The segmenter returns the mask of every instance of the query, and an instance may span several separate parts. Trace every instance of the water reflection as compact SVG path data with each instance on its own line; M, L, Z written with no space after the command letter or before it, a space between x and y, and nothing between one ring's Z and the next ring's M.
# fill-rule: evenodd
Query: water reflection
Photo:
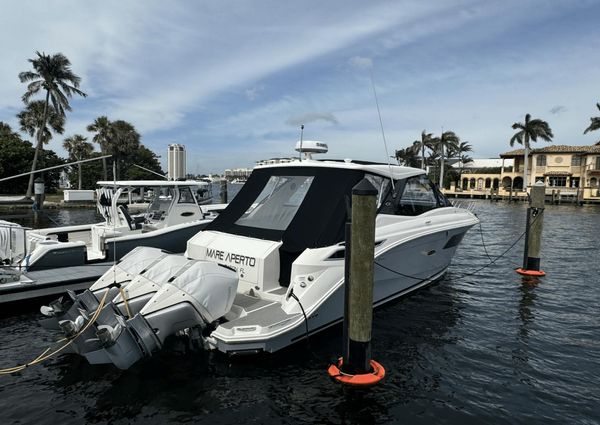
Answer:
M519 288L521 293L518 312L521 323L519 327L519 335L522 340L527 340L529 333L529 328L532 323L534 318L533 309L535 307L534 303L536 299L535 289L540 282L540 279L536 277L521 277L521 284Z

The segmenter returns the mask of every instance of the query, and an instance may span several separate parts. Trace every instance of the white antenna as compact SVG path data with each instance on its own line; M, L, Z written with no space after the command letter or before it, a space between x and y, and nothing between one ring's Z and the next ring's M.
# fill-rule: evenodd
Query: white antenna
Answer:
M168 179L168 176L161 174L149 169L136 164L132 164L132 165L141 169L147 172L160 176L161 178Z
M116 283L116 261L117 263L116 256L116 220L118 217L118 207L117 209L118 202L118 198L114 199L117 191L116 176L116 161L113 161L113 195L111 201L114 202L115 209L114 210L115 216L113 219L113 278L115 285Z
M395 193L395 188L390 161L389 158L390 158L388 150L387 145L382 119L375 86L374 82L373 71L372 65L370 68L370 73L373 91L377 109L381 130L383 139L387 162L389 170L390 175L390 179L392 186L392 193Z
M301 130L300 141L299 158L300 163L302 160L302 152L303 138L303 134L304 126L305 125L301 124Z

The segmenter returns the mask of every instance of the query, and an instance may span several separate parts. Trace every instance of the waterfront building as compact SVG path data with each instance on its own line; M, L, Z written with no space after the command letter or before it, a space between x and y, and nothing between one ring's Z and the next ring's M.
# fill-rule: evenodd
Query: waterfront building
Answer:
M528 160L528 181L532 182L543 181L547 188L547 194L560 191L561 196L574 197L582 201L600 202L600 142L594 145L585 146L551 145L540 148L531 149ZM450 190L444 190L447 194L456 196L465 195L475 197L490 195L493 188L499 196L513 195L517 197L526 197L526 192L523 187L524 157L524 149L518 149L499 154L501 162L499 166L485 167L463 167L458 185L452 185Z
M236 168L232 169L226 169L224 172L224 178L230 181L237 179L238 180L246 180L250 175L252 171L252 168Z
M270 165L284 163L288 163L297 160L297 158L284 157L282 158L273 158L256 161L256 166L265 165Z

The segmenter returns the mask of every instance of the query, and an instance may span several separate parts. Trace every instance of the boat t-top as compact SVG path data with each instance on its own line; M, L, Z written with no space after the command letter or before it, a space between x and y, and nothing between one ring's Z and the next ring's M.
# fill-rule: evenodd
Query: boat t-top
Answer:
M345 236L344 227L349 215L349 201L353 187L365 177L378 191L374 258L375 262L373 303L377 306L410 293L439 279L447 269L464 235L478 220L470 211L454 207L427 177L424 170L393 165L349 160L313 160L308 153L304 160L256 167L238 194L221 214L189 240L184 255L170 255L152 248L138 247L99 279L90 289L68 303L56 304L43 308L47 326L58 326L72 339L77 352L91 363L112 363L123 369L161 349L166 336L183 332L200 346L230 354L277 351L341 321L343 314ZM304 152L326 152L325 143L304 141ZM84 326L96 311L96 321L90 326ZM113 286L120 281L122 292Z
M117 260L139 245L154 247L176 253L186 250L186 241L205 226L214 216L210 215L199 206L199 202L210 196L210 185L204 182L190 181L141 180L137 181L100 181L96 190L96 207L105 221L98 223L39 229L28 229L8 222L0 223L0 241L3 266L0 270L0 304L63 292L67 289L78 290L86 288L97 279ZM136 200L149 202L142 213L133 214L127 206Z

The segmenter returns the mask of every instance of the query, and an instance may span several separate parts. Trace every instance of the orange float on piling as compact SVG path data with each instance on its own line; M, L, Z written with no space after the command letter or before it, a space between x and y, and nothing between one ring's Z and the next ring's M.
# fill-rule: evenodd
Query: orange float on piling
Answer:
M372 371L368 373L354 375L342 372L341 368L343 364L343 358L339 357L337 364L330 365L328 369L328 373L331 378L345 385L356 387L370 387L380 382L385 376L385 369L381 364L372 359L370 361Z
M546 275L545 271L539 270L529 270L521 268L518 268L514 270L519 274L523 276L538 277L542 277Z

